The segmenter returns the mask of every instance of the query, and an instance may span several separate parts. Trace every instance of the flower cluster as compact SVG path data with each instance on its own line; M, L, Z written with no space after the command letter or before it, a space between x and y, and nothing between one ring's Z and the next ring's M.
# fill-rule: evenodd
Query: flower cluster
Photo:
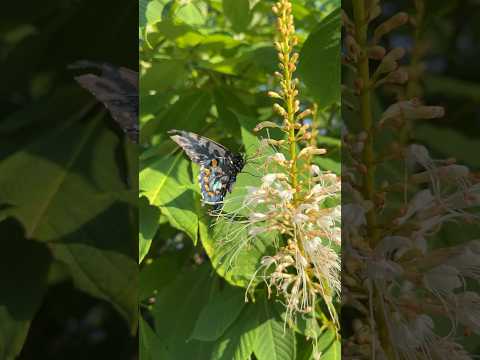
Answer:
M402 138L403 131L411 122L421 119L434 119L444 116L443 108L436 106L426 106L417 98L400 98L375 120L371 106L371 94L379 87L387 84L400 86L407 83L409 74L397 63L406 53L404 49L396 48L389 51L380 45L381 39L391 31L409 22L409 16L404 13L397 14L376 27L368 40L369 29L373 20L381 14L380 1L367 2L353 1L353 20L344 12L343 17L345 32L344 42L346 50L344 62L353 72L355 79L350 86L355 97L351 102L360 118L361 129L354 132L345 131L342 188L342 299L343 305L354 309L358 315L352 322L353 335L344 342L342 357L349 359L467 359L471 358L458 341L458 330L480 334L480 295L468 290L467 282L480 280L480 244L479 240L456 239L460 245L443 248L436 247L435 238L444 227L451 223L473 223L480 217L475 211L480 204L480 181L467 167L456 164L455 159L434 159L423 145L410 144ZM441 333L435 320L442 317L451 323L452 332ZM382 135L398 138L388 147L382 144ZM378 171L382 167L391 169L388 178ZM370 73L372 63L379 65Z
M338 254L332 249L333 246L340 247L340 206L325 207L325 201L338 195L340 188L340 181L336 175L327 173L318 175L315 179L316 183L301 200L294 203L293 190L285 173L272 173L263 177L261 187L251 188L243 204L252 211L249 216L250 234L255 235L267 232L276 232L283 235L287 240L285 246L280 247L276 255L263 258L260 269L263 273L262 277L267 283L269 290L273 288L285 299L288 318L294 318L297 313L313 312L318 294L330 301L334 293L338 292L340 287Z
M274 255L264 257L251 283L259 279L263 280L267 285L269 296L274 296L286 306L286 324L293 324L299 314L308 314L316 321L323 321L328 318L321 311L320 300L324 300L330 316L330 323L338 329L338 319L333 302L340 289L340 259L339 255L340 243L340 178L333 173L321 171L315 163L316 158L326 153L325 149L318 148L316 140L318 131L315 121L316 105L312 109L303 107L298 99L299 91L298 87L299 81L293 76L300 56L293 50L298 41L295 35L291 3L287 0L280 0L273 7L273 11L277 16L278 37L275 42L279 60L279 71L274 74L279 81L279 88L267 94L277 102L273 106L274 112L281 117L282 122L265 121L257 125L254 131L258 132L266 128L280 129L285 135L284 139L278 140L270 138L264 139L264 145L276 149L265 161L265 173L259 186L250 188L244 199L242 209L247 209L248 218L247 225L250 237L275 233L279 239Z

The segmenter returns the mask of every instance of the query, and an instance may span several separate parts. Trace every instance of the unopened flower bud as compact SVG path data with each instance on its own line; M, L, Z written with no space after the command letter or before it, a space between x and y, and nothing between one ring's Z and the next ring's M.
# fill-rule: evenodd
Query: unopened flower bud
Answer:
M287 111L281 106L278 104L274 104L273 107L274 111L280 115L284 117L287 115Z
M257 132L265 128L276 128L280 127L279 125L273 122L269 121L265 121L256 125L256 127L252 130L255 132Z
M298 53L294 53L291 58L291 61L292 63L296 63L297 62L299 58L299 54Z
M295 100L294 107L294 111L297 112L299 111L300 107L300 102L299 100Z
M376 45L377 46L372 46L368 48L367 53L367 54L370 59L377 60L382 60L384 57L386 53L386 49L384 47Z
M404 12L400 12L395 15L378 26L375 31L373 39L374 43L378 43L378 42L384 35L401 26L407 23L409 18L408 14Z
M432 119L439 118L444 116L444 108L437 106L422 106L416 98L411 100L398 102L390 106L383 114L380 120L380 124L387 120L396 118L400 117L407 120L428 119Z
M386 79L385 77L385 82L395 84L401 84L399 85L406 83L408 80L408 71L402 68L400 68L395 71L394 71L387 75Z
M369 13L368 20L370 22L377 18L382 12L381 8L378 3L372 3L372 7L369 9Z
M307 109L305 110L298 115L297 116L297 120L301 120L311 115L312 114L312 110L311 109Z
M277 99L282 99L282 96L279 94L273 91L269 91L267 94L269 97Z
M402 58L405 54L405 50L403 48L397 47L390 51L383 59L377 69L373 77L377 77L383 74L391 72L397 69L398 65L397 61Z
M345 38L344 42L347 52L348 56L348 60L352 62L357 62L360 52L361 52L359 47L354 37L348 34Z
M283 146L286 142L286 140L278 140L272 139L268 138L270 139L264 139L261 141L267 144L267 145L278 146Z
M320 149L313 146L308 146L300 151L298 158L306 157L314 155L322 155L326 153L327 152L326 149Z

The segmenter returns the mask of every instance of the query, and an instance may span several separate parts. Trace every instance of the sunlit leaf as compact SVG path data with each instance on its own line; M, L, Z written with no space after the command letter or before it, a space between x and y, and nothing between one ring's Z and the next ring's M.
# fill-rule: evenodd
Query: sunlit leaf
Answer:
M157 300L153 308L151 313L154 319L156 332L159 338L162 339L162 351L165 351L168 355L167 359L209 359L212 349L212 343L188 339L194 327L201 310L208 300L208 296L212 286L212 280L210 276L210 271L207 266L202 266L201 268L194 270L187 271L176 278L173 282L166 286L158 293Z
M320 107L325 107L340 100L340 41L340 28L341 24L340 15L340 10L337 9L321 21L314 31L310 35L304 44L300 54L300 61L298 69L301 80L307 85L310 92L314 96Z
M195 209L195 194L192 185L191 175L189 170L190 164L188 160L181 153L174 157L164 157L158 158L153 161L145 168L140 173L141 194L145 196L149 199L150 204L159 208L162 214L166 216L174 227L187 233L195 244L197 240L198 228L198 219Z
M241 32L245 30L251 21L251 17L249 0L223 0L223 8L225 16L228 18L232 25L232 28L237 32Z
M141 263L148 252L150 248L152 240L156 233L159 226L160 213L159 209L153 206L149 205L148 201L145 197L141 197L139 201L140 202L139 213L140 218L139 231L139 257L138 261Z
M261 311L261 324L257 329L257 338L262 340L260 340L255 343L254 352L258 360L286 360L295 359L296 353L296 341L294 332L289 327L285 328L284 322L281 318L275 311L275 307L270 303L265 300L260 301Z
M206 341L213 341L219 338L234 321L235 321L242 310L245 303L244 300L244 290L230 286L225 286L224 288L217 291L209 302L202 310L198 318L194 329L191 338Z

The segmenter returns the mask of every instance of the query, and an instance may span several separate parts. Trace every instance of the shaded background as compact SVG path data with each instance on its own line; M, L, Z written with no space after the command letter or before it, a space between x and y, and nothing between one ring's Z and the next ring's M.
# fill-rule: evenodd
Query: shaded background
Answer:
M138 68L138 1L48 0L46 1L4 2L0 16L0 148L0 169L17 154L55 133L74 117L78 116L78 139L95 118L100 119L96 134L87 147L89 161L78 165L74 175L86 181L96 180L98 194L108 195L108 184L116 184L112 192L130 191L129 172L137 173L135 162L126 164L132 149L123 139L123 135L100 103L72 79L79 71L68 70L67 66L76 61L86 59L134 69ZM22 305L21 321L33 319L26 342L19 359L98 359L102 358L133 359L137 358L138 342L134 335L136 306L122 309L123 317L118 310L122 305L113 297L111 301L99 300L108 298L93 286L91 291L78 275L74 265L61 257L61 249L54 244L65 245L70 252L75 244L97 255L113 254L111 259L104 258L118 268L114 271L105 267L97 259L98 273L105 276L109 295L127 296L114 286L135 277L136 261L136 220L128 221L133 211L124 201L113 200L107 209L98 210L90 204L82 203L82 195L75 196L75 192L82 189L72 188L72 195L66 191L59 196L65 203L65 213L69 214L89 206L95 216L86 223L79 223L77 231L46 245L42 242L24 240L24 227L11 219L5 220L0 212L3 270L0 281L0 309L6 305L7 317L16 301ZM34 296L28 292L28 279L35 279L39 271L36 265L38 257L27 248L37 243L44 255L41 261L49 270ZM2 344L10 345L15 339L21 343L23 323L17 328L7 322L0 334L0 359L6 356ZM0 211L8 210L10 204L21 205L21 199L12 199L6 187L15 182L15 174L6 174L4 170L0 180L5 192L0 191ZM61 155L69 151L59 142L57 151L53 142L49 151L34 154L61 166ZM34 183L35 168L21 170L17 180L21 191L23 174L34 174L30 183ZM25 192L32 191L32 198L46 190L43 186L35 189L30 186ZM13 268L3 257L9 257L19 266ZM11 233L17 233L19 242L14 246ZM136 294L130 291L129 297L136 300ZM96 143L106 147L95 149ZM101 180L111 175L113 180ZM117 227L119 232L108 232ZM40 180L45 174L38 174ZM78 109L86 109L84 114Z
M418 97L427 105L445 107L445 117L433 120L420 120L413 123L411 142L425 144L434 159L455 158L459 164L467 165L473 173L478 175L480 170L480 80L480 24L478 20L480 15L480 2L475 0L454 1L446 0L425 0L425 16L418 36L420 48L417 59L423 70L419 78L415 79L409 90L408 98ZM442 247L453 246L474 239L478 239L480 235L480 224L462 224L446 225L436 237L435 243L431 243L431 247ZM394 30L382 39L381 44L388 50L398 46L407 49L407 55L400 61L401 65L410 65L415 42L414 28L409 24ZM373 22L378 25L401 10L415 16L414 0L381 0L383 14ZM391 86L378 91L373 103L377 116L396 100L397 93L395 87ZM480 341L478 335L459 332L460 342L473 354L480 354ZM343 314L346 325L355 316L347 309ZM468 290L479 292L479 284L467 283ZM351 15L351 1L344 1L342 6ZM356 119L349 113L345 112L344 116L347 122ZM346 326L342 329L348 334L353 330ZM445 333L449 332L449 324L445 324ZM384 140L390 145L391 138Z

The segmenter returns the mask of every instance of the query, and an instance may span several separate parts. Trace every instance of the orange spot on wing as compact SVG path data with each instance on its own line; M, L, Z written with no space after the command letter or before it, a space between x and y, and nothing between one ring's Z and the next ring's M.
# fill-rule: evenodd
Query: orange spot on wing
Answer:
M214 158L211 162L212 167L216 167L218 165L218 161L215 159Z

